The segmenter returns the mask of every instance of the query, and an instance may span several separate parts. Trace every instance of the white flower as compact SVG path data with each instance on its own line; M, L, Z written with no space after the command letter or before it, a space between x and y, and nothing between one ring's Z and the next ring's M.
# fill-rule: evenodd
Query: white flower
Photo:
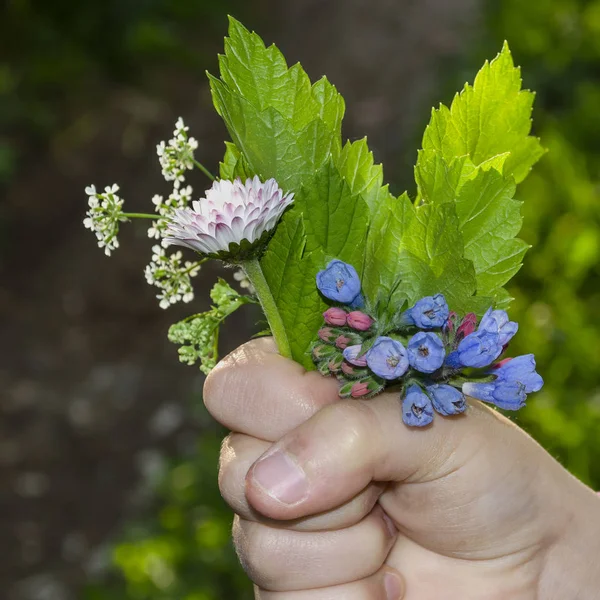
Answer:
M162 170L162 174L166 181L173 181L176 189L180 187L185 178L185 171L193 169L194 165L194 151L198 148L198 143L196 139L187 135L189 127L185 126L181 117L177 120L173 136L175 136L166 143L163 141L157 145L157 152Z
M165 309L179 301L190 302L194 297L191 278L197 275L200 269L200 263L187 261L182 263L182 252L176 252L168 256L163 248L159 244L152 247L153 254L151 262L145 267L145 276L148 283L159 288L160 292L157 296L161 308Z
M183 246L204 254L229 253L230 244L240 245L245 240L251 244L258 241L264 233L273 229L285 210L293 200L293 193L285 195L273 178L263 183L256 176L243 184L238 178L233 182L225 180L216 181L206 193L206 197L192 203L192 208L175 209L173 217L168 226L163 243Z
M239 284L242 289L247 289L250 294L255 294L255 289L243 269L239 269L238 271L234 272L233 277Z
M155 206L155 210L161 217L157 220L152 222L151 226L148 230L148 237L158 239L164 236L169 221L173 216L175 208L182 208L187 207L191 199L193 191L191 186L179 189L175 188L171 194L165 201L161 195L156 195L152 198L152 202Z
M117 236L119 229L119 223L128 219L123 216L122 209L124 201L116 194L119 190L118 184L106 187L103 193L98 193L94 185L86 187L85 191L88 196L88 203L89 209L86 213L86 217L83 222L84 226L94 232L98 241L98 246L104 249L106 255L109 256L113 250L119 247Z

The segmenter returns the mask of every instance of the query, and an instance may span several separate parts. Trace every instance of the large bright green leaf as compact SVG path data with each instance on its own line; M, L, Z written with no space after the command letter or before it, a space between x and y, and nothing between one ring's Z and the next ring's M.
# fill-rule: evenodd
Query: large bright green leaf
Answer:
M214 104L218 112L223 118L234 143L245 158L250 169L265 179L274 177L286 191L297 191L305 178L310 176L328 161L330 155L337 157L341 149L341 123L344 111L344 102L337 90L324 78L312 85L308 77L299 64L288 69L284 57L275 46L266 47L258 35L250 32L231 17L229 35L225 44L225 55L220 57L220 79L209 75Z
M426 204L406 212L404 219L404 229L401 241L397 266L398 284L392 295L392 308L406 302L411 305L423 296L439 293L443 293L452 309L458 312L466 312L470 310L480 313L490 304L490 298L476 298L476 276L472 262L464 257L464 244L460 230L459 220L453 202L442 204Z
M464 241L465 257L472 261L475 269L478 294L494 296L504 284L512 278L521 267L522 259L529 246L521 240L515 238L521 228L522 220L520 209L521 203L513 199L516 187L513 179L504 177L494 169L479 172L476 178L466 182L456 201L456 209Z
M490 63L486 62L476 78L473 86L467 84L461 93L456 95L450 108L443 105L432 113L432 117L423 137L423 150L437 150L447 165L460 156L468 156L474 165L478 166L500 154L511 153L504 165L504 174L513 176L517 182L522 181L544 152L537 138L530 136L532 107L534 99L534 93L521 90L521 80L520 69L515 67L508 45L505 44L500 54ZM420 154L416 170L425 168L424 162L430 157Z

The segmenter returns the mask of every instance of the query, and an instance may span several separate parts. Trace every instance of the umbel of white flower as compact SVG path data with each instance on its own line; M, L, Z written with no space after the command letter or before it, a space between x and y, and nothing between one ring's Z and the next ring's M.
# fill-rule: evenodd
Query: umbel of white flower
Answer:
M243 184L239 178L234 181L222 180L215 182L204 198L192 202L192 208L175 209L174 214L168 225L163 244L184 246L202 254L227 260L237 261L250 257L254 250L276 225L285 210L293 202L293 193L284 194L273 178L263 183L256 176Z

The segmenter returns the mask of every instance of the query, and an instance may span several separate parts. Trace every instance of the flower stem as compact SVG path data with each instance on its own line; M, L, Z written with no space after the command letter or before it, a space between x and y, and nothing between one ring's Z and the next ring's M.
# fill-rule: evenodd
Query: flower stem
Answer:
M142 219L157 219L160 217L159 216L155 214L139 213L121 213L121 216L130 219L135 219L133 218Z
M193 158L193 162L197 168L199 168L211 181L215 181L215 176L205 167L200 163L194 159Z
M258 298L264 312L281 355L287 358L292 358L292 354L290 344L285 329L284 324L274 299L259 262L258 258L253 258L241 263L251 283L254 287Z

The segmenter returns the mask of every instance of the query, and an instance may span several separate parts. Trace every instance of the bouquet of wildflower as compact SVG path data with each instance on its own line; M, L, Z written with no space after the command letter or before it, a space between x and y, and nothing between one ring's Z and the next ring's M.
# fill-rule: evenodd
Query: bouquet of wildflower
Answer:
M375 164L365 139L342 144L343 98L325 77L312 84L299 63L289 69L282 54L232 18L224 55L219 57L220 77L209 76L214 105L231 135L217 178L194 158L199 145L179 118L172 139L156 146L163 177L173 188L168 196L153 196L154 214L126 213L116 184L100 192L88 186L89 209L84 222L108 256L118 247L119 225L135 218L151 220L147 235L156 241L145 274L163 308L194 300L193 280L206 260L215 259L236 269L234 276L245 293L238 293L221 278L212 289L213 308L172 325L168 338L179 345L180 360L209 372L218 359L219 330L225 318L246 303L260 303L280 353L339 381L341 398L369 398L389 386L398 386L404 422L410 426L428 426L435 412L446 417L466 411L465 394L512 411L525 405L526 395L543 386L532 355L500 360L517 328L505 311L512 299L503 287L519 269L528 245L517 238L522 220L515 190L544 152L537 138L530 136L533 94L522 90L519 68L515 68L507 45L451 103L433 111L415 167L416 192L395 197L384 183L382 166ZM195 168L214 183L197 200L186 178Z
M410 426L426 426L433 421L434 411L443 416L462 414L466 409L465 394L493 404L507 410L517 410L525 405L526 394L541 390L543 380L536 372L533 354L494 363L502 354L519 326L510 321L505 311L488 309L477 327L477 314L468 312L460 322L457 313L451 312L442 294L425 297L405 311L399 310L394 318L381 326L365 304L358 275L353 266L334 259L317 277L317 286L325 297L342 305L329 308L323 314L325 325L318 332L319 341L315 342L312 352L315 363L322 374L336 376L340 384L339 395L343 398L368 398L380 393L388 384L400 384L403 421Z

